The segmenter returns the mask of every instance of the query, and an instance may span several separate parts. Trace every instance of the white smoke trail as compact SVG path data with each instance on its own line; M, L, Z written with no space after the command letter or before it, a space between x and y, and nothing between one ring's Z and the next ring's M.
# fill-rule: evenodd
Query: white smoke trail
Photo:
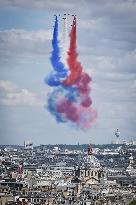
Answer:
M68 45L68 34L67 21L67 17L66 17L62 19L64 20L63 21L62 36L62 61L66 66L67 64L67 60L66 62L67 57Z

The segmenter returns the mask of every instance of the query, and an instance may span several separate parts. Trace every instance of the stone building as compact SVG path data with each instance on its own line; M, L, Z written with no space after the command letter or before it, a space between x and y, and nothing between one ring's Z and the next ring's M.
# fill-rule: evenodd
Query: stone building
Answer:
M82 161L81 165L77 166L75 169L75 176L72 181L75 182L80 183L81 187L79 188L85 187L83 186L91 187L96 185L100 183L102 180L102 178L104 182L106 178L106 171L101 167L99 162L97 158L93 155L92 148L92 147L90 144L88 148L87 156L84 157Z

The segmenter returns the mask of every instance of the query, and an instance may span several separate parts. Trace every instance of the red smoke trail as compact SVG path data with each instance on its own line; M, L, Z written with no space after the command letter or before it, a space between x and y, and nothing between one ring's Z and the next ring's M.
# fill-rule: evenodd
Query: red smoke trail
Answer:
M70 35L70 47L68 53L68 57L67 62L69 67L70 73L70 74L67 78L67 79L63 81L63 84L67 86L70 86L76 83L76 82L79 78L81 75L82 71L82 67L80 63L80 62L77 61L77 57L78 55L76 49L76 18L75 16L73 20L72 29Z
M91 107L92 101L90 95L91 89L89 86L90 81L92 80L90 76L86 73L84 72L82 67L80 63L77 59L78 54L76 50L76 17L74 17L73 22L72 29L70 35L70 47L68 53L68 57L67 61L70 73L66 79L62 82L68 89L75 88L78 90L75 94L73 92L74 99L69 97L66 97L67 95L58 102L57 107L57 112L62 114L62 116L66 119L72 122L73 122L79 127L83 129L89 128L95 120L97 116L97 114L95 110ZM73 91L69 90L70 94Z
M67 62L69 67L70 73L69 75L63 82L64 85L69 86L75 85L78 87L78 91L80 96L81 101L81 105L82 105L85 107L89 107L92 103L92 101L89 95L91 90L89 86L89 84L91 80L91 78L87 73L83 72L83 69L81 64L77 59L78 54L76 50L76 18L75 16L73 20L72 29L70 35L70 47L68 53L68 57Z

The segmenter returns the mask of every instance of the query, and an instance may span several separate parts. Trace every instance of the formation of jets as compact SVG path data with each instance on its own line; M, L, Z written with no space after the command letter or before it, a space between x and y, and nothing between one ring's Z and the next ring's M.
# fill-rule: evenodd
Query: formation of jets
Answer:
M68 14L64 13L64 16L69 15L71 14ZM66 17L61 18L64 19L66 19ZM54 16L57 16L55 13ZM77 16L75 15L70 15L73 16ZM61 14L57 15L60 16L60 15Z
M65 16L61 19L64 19L65 21L67 14L68 16L71 14L67 13L69 14L64 13L63 15ZM75 17L77 16L75 14L70 15ZM58 15L54 14L54 16L56 16ZM60 14L57 16L61 16ZM71 24L71 26L72 26L72 25ZM54 27L54 26L53 25L53 27Z

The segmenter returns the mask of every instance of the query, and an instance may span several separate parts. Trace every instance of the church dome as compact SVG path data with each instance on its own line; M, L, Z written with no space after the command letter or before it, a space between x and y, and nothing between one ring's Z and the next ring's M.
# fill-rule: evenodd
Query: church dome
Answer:
M92 145L89 145L88 148L87 155L83 158L83 162L85 166L87 166L91 168L100 168L100 164L98 159L93 155Z
M100 168L100 164L99 161L95 156L91 155L86 155L88 156L85 156L83 160L84 160L84 164L89 166L91 169L91 167L94 168Z

